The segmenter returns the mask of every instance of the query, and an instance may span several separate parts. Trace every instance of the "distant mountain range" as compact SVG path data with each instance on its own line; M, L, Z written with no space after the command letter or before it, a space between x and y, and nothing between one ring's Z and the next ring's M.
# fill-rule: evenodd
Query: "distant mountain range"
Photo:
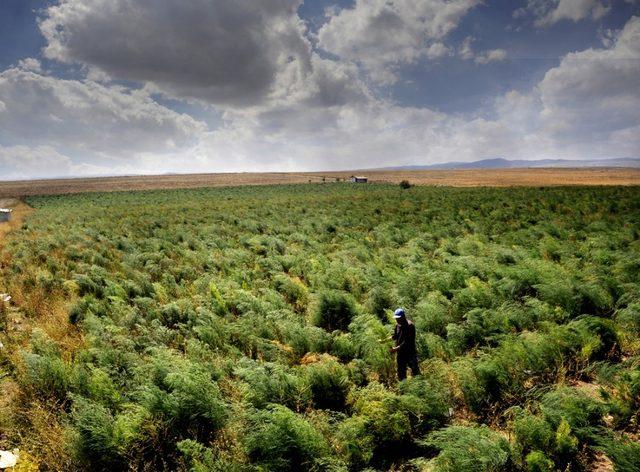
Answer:
M468 162L451 162L439 164L425 165L418 165L396 166L372 169L368 170L437 170L460 169L496 169L519 168L535 168L552 167L557 168L562 167L566 168L585 167L627 167L640 168L640 158L625 158L586 160L551 159L533 160L510 160L502 158L494 158Z

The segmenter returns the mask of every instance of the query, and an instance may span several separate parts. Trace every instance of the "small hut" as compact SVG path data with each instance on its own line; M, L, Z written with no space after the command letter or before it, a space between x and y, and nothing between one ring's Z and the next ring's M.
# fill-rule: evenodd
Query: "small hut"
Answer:
M0 222L2 222L9 221L11 218L12 209L0 208Z
M350 181L353 183L367 183L368 180L367 177L363 176L351 176Z

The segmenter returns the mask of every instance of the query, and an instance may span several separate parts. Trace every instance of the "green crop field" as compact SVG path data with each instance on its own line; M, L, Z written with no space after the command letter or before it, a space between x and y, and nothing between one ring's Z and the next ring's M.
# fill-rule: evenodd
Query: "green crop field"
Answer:
M20 448L23 470L345 471L349 470L440 471L581 471L598 464L606 470L637 471L640 465L640 187L479 188L462 189L337 183L70 195L26 199L35 210L5 240L0 251L0 291L14 298L0 307L0 388L0 449ZM421 374L398 383L389 338L394 325L393 310L401 305L416 325Z

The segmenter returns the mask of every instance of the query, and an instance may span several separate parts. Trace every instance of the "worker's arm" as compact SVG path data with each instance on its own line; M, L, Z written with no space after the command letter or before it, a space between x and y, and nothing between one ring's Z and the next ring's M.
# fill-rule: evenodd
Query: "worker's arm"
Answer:
M398 325L394 326L393 332L391 336L390 335L390 339L396 340L398 338L399 334Z
M395 346L390 349L390 352L396 352L405 344L406 340L406 336L403 336L403 337L402 341ZM394 332L393 339L397 341L400 336L399 330L395 330Z

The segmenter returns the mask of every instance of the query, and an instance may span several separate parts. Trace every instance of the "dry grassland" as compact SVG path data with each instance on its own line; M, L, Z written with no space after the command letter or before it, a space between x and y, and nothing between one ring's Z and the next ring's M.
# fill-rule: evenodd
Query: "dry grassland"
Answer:
M640 185L640 168L533 168L531 169L497 169L405 171L358 171L299 173L233 173L199 174L63 179L0 182L0 197L17 197L87 192L117 191L247 185L287 184L344 180L354 174L367 176L370 182L385 183L397 183L404 179L416 185L430 185L464 187L488 186L493 187L526 186L591 185Z
M23 202L12 198L0 198L0 208L9 208L13 209L11 220L7 222L0 222L0 247L2 244L5 234L21 226L24 219L33 209ZM1 182L0 186L3 185Z

